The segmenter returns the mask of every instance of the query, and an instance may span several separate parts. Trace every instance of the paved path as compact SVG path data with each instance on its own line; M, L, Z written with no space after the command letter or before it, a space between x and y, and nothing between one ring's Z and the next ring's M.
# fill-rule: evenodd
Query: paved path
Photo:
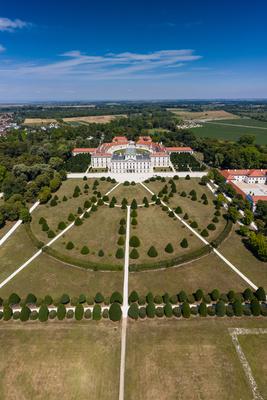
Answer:
M124 400L124 392L125 372L126 350L127 325L128 309L128 288L129 266L129 250L130 228L130 214L131 210L130 206L127 206L127 214L126 231L125 248L124 271L123 295L122 316L121 344L120 374L119 398L119 400Z
M212 247L213 250L216 255L221 259L237 274L256 291L258 288L253 282L236 267L227 259L216 249ZM162 205L167 206L169 211L173 212L175 217L182 223L196 236L206 245L210 245L210 243L205 239L196 231L186 222L177 214L176 214L174 210L169 207L166 203L161 200ZM154 194L145 184L141 183L141 185L149 191L152 195Z
M18 220L9 230L0 240L0 246L11 236L22 223L22 220ZM38 200L29 210L30 213L32 213L40 203Z
M18 268L10 275L3 281L0 284L0 289L4 286L11 280L20 272L24 269L33 261L42 254L42 252L44 247L48 247L50 246L63 235L74 226L75 222L72 222L63 230L56 236L43 247L39 250L29 259L23 264ZM109 190L105 195L107 195L111 193L120 183L117 183L114 187ZM86 212L90 212L92 206L86 210L83 214L78 217L82 219L85 213ZM32 209L35 205L35 209L39 203L36 206L36 202Z

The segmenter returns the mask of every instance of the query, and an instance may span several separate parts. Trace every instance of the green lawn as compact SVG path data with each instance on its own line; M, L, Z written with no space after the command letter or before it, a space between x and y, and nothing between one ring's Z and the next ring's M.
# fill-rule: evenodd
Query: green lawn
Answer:
M59 233L58 227L58 223L62 221L69 224L68 217L70 213L77 215L78 206L79 207L83 208L85 200L88 200L94 195L92 190L94 179L88 179L86 182L81 179L69 179L64 181L59 190L55 194L59 197L58 206L51 207L49 203L38 206L32 215L31 227L33 232L37 238L45 243L51 240L47 238L47 233L42 231L42 227L39 223L39 218L44 217L47 221L48 225L56 234ZM99 181L100 185L96 188L103 195L112 188L115 184L105 181ZM78 186L81 190L81 194L78 198L73 198L73 193L76 186ZM84 194L84 185L89 184L88 194ZM61 201L65 195L68 200L66 201Z
M162 294L166 292L173 294L177 293L182 290L192 293L201 287L204 291L209 292L215 288L217 288L222 292L226 292L232 289L238 291L243 291L248 285L236 274L218 257L213 253L198 260L176 267L172 267L164 269L160 269L151 271L135 272L131 272L129 275L129 293L133 290L137 291L141 294L145 294L150 291L156 294Z
M197 232L199 233L211 223L215 212L215 206L213 202L215 198L211 191L205 186L199 185L200 179L194 178L187 180L181 177L179 180L173 181L176 183L177 191L169 200L168 206L174 209L178 206L182 208L181 218L186 212L190 218L186 222L190 223L190 221L196 221L198 225ZM209 241L214 240L223 229L226 223L223 217L221 216L218 223L215 224L217 230L213 231L209 231L209 237L205 239ZM168 183L168 179L166 182L157 181L146 184L151 190L157 194ZM195 190L197 194L197 201L192 201L189 195L191 190ZM202 194L206 194L208 201L206 206L201 199ZM186 198L179 195L183 191L187 194ZM168 184L168 191L169 193L171 188Z
M96 399L107 400L118 399L120 352L120 326L109 322L95 323L91 321L82 323L76 322L57 322L43 324L35 322L25 324L15 323L1 324L0 329L1 350L0 361L1 378L0 383L0 398L4 400L42 400L55 400L59 398L64 400L77 399L81 400Z
M157 205L146 208L139 208L137 211L137 217L138 225L136 226L131 225L130 236L136 235L140 240L141 244L138 250L140 257L136 260L130 260L130 263L138 264L139 263L152 263L161 260L170 259L193 251L203 246L202 242L185 227L175 218L169 217L166 212L162 211L161 207ZM159 256L151 258L146 254L151 246L155 247ZM169 253L165 252L165 248L168 243L172 244L174 251L173 253ZM188 248L182 248L180 244L183 238L187 239L189 245Z
M17 221L11 222L12 221L7 221L3 227L1 228L0 229L0 239L3 238L3 237L12 227L16 222Z
M267 264L257 259L250 250L248 250L242 242L242 237L236 233L237 232L233 229L230 235L222 244L219 249L221 253L231 261L235 266L258 286L264 286L267 290ZM238 229L238 225L234 228Z
M252 394L228 331L228 327L267 327L267 321L262 318L257 320L239 319L223 319L203 320L193 318L187 321L183 320L147 320L140 323L129 321L127 335L126 374L126 400L133 400L137 399L148 400L152 399L169 400L185 399L190 400L206 399L229 400L251 400ZM263 369L261 379L265 380L263 393L267 396L265 375Z
M128 200L128 204L130 204L134 198L136 200L138 204L142 204L143 202L143 198L146 197L150 203L151 199L151 195L144 189L142 185L138 184L135 185L125 186L121 184L113 191L110 196L110 200L113 196L116 198L118 204L120 204L124 197Z
M267 144L267 127L267 123L265 122L247 119L232 120L215 121L206 123L203 123L203 127L197 128L193 128L192 132L198 136L205 137L220 139L235 141L239 139L240 136L249 134L255 136L255 140L257 144ZM239 125L237 126L230 126L232 125ZM258 129L260 128L266 128L266 129ZM243 125L244 127L238 126ZM228 124L230 125L223 125Z
M117 271L112 272L104 271L93 271L82 268L76 267L66 264L54 259L46 254L43 254L35 260L2 288L0 290L0 297L7 298L13 291L25 297L29 292L33 293L38 297L43 297L48 294L55 298L60 297L63 293L67 293L71 296L78 296L82 293L93 296L99 291L105 296L110 296L114 290L122 292L123 280L123 272Z
M253 376L257 384L259 390L264 399L267 398L267 382L266 378L267 374L267 366L266 362L267 358L267 334L261 334L257 335L253 334L246 335L239 335L238 339L244 353L251 368Z

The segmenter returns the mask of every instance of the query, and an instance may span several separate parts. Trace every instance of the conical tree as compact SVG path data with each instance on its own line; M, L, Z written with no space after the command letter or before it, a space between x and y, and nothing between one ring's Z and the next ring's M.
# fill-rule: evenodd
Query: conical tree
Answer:
M172 244L170 243L168 243L165 248L165 252L169 253L173 253L174 250Z
M148 251L148 253L147 253L149 257L157 257L158 255L158 253L154 246L151 246Z

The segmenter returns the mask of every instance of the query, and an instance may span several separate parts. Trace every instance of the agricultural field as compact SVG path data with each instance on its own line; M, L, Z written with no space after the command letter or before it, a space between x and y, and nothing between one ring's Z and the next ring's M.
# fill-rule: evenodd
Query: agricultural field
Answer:
M203 127L192 128L192 132L198 136L205 137L234 141L238 140L242 135L251 135L255 136L255 142L262 145L267 143L267 122L265 122L249 119L227 119L224 121L216 121L203 123Z
M147 320L140 323L130 321L128 329L126 363L126 400L137 399L149 400L151 397L163 400L187 399L191 400L202 399L234 400L236 399L251 400L252 393L228 331L229 327L243 327L247 328L258 327L267 328L267 322L262 318L253 320L237 319L206 320L192 319L188 321L183 320L178 323L174 320ZM255 376L265 398L267 394L264 370L259 368L264 364L259 362ZM261 339L260 346L254 354L255 348L253 339L247 345L246 354L250 353L254 360L253 368L257 362L260 350L266 343L266 339ZM262 353L261 360L265 359Z
M63 122L73 124L71 123L84 124L99 123L103 124L108 123L118 118L127 118L127 115L123 114L120 114L116 115L109 115L91 116L69 117L63 118ZM47 125L51 123L57 123L57 120L52 118L43 118L45 119L37 118L26 118L24 121L24 125Z
M90 392L90 398L108 400L118 399L119 371L120 343L120 333L119 326L114 327L113 323L79 323L55 322L41 325L37 323L0 325L0 338L2 345L0 360L1 379L0 386L0 399L44 399L55 400L59 397L64 400L76 398L80 400L87 399Z
M240 117L231 113L227 112L223 110L210 110L197 112L187 111L183 110L185 109L173 108L169 108L168 111L170 111L179 117L186 120L202 120L208 119L212 120L223 119L239 119Z

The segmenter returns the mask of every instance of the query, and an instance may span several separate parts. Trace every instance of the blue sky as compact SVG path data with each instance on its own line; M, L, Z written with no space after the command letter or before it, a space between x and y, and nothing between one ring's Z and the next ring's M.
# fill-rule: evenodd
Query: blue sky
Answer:
M267 98L267 2L256 0L195 1L121 0L98 1L82 0L48 0L44 1L22 0L2 0L0 11L0 102L40 100L170 99L215 98Z

